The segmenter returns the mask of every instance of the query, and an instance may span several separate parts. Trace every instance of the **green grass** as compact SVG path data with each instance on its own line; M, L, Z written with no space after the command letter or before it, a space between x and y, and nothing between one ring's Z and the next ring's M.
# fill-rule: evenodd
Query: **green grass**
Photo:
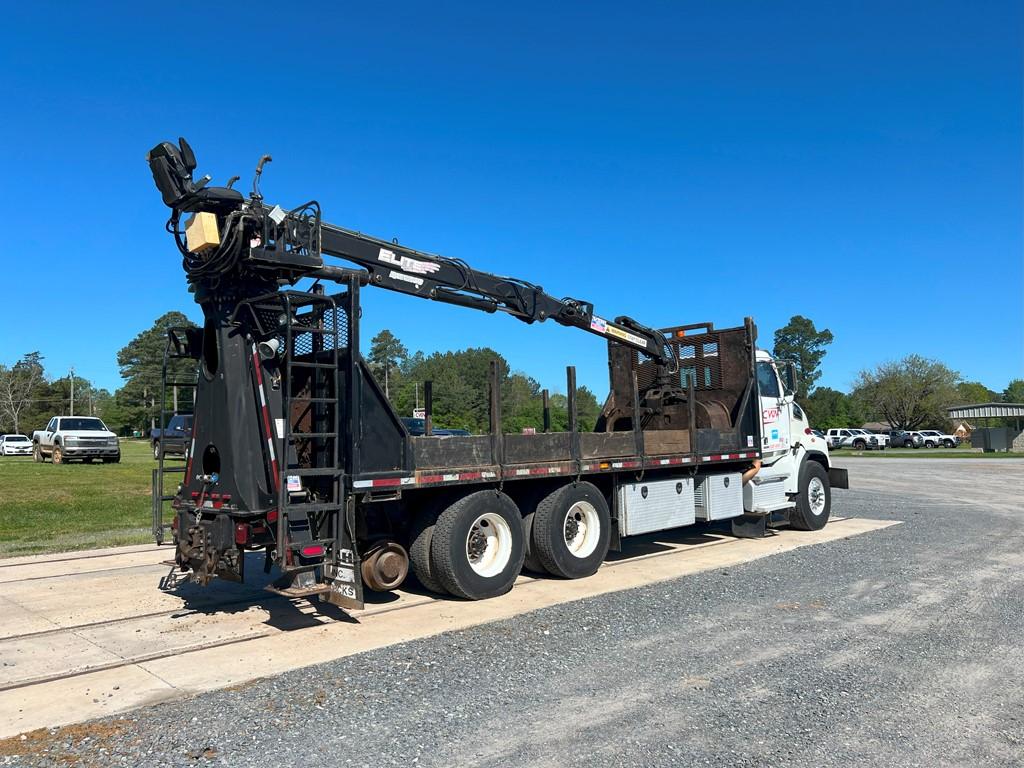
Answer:
M141 440L121 442L122 458L120 464L80 463L55 466L49 462L37 464L29 457L0 457L0 557L147 542L151 540L150 484L152 470L156 465L147 442Z

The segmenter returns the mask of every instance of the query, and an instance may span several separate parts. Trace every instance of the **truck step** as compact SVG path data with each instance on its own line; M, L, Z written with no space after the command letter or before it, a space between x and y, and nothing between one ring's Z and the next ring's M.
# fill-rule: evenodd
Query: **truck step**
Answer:
M341 510L341 504L317 503L300 503L298 504L284 504L280 507L286 512L309 512L330 511Z
M310 586L300 586L294 585L286 587L280 587L273 584L266 585L264 589L269 592L288 598L301 598L324 594L330 592L330 585L323 583L315 583Z

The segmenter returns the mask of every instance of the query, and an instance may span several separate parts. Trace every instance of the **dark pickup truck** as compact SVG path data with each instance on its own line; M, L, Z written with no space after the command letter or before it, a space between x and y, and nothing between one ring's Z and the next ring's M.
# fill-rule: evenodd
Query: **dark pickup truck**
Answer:
M151 441L154 459L158 459L163 455L179 455L187 458L192 436L193 416L189 414L178 414L171 417L166 429L151 429Z

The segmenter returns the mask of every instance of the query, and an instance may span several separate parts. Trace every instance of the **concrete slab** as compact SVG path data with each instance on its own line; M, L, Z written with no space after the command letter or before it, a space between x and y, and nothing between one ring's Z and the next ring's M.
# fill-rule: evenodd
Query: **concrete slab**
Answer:
M521 577L512 593L490 601L472 602L439 599L402 590L350 615L333 608L266 596L256 605L217 606L227 596L244 599L253 589L229 584L207 591L185 590L185 596L158 592L153 578L161 569L143 570L126 580L126 572L73 574L61 589L46 580L5 585L18 589L18 605L39 611L32 621L73 627L27 638L10 637L0 644L0 659L8 650L20 661L0 683L21 686L0 691L0 738L35 728L69 723L127 710L154 701L206 691L377 648L510 617L552 605L671 579L713 568L728 567L797 548L845 538L897 524L887 520L837 519L820 532L784 531L762 540L739 540L718 534L669 533L632 542L629 555L607 562L595 576L576 581ZM9 633L5 615L1 628ZM94 625L81 626L90 617Z

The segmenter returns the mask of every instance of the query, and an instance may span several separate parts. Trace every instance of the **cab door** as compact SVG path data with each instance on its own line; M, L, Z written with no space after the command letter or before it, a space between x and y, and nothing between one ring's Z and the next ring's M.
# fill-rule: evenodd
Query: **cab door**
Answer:
M787 403L776 368L771 361L759 360L757 364L757 375L762 417L762 455L765 462L771 463L786 453L791 446L790 421Z

